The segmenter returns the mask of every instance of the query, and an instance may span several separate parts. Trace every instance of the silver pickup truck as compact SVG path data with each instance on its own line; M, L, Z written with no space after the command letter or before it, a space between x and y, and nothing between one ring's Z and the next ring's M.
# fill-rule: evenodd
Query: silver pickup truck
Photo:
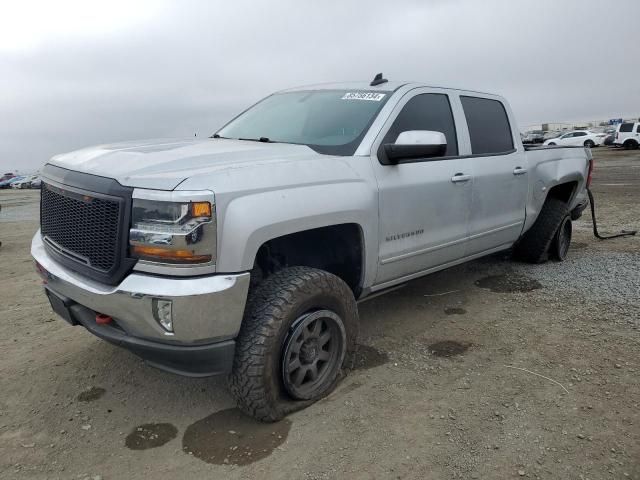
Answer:
M592 158L588 148L524 148L507 101L496 95L385 80L378 75L373 82L330 84L290 89L273 94L244 111L210 138L132 142L88 148L53 157L42 169L41 228L33 239L31 251L54 311L73 325L81 325L100 338L133 351L150 364L174 373L195 376L229 374L229 387L243 411L263 421L274 421L330 393L353 359L358 328L357 301L416 278L501 250L512 249L516 257L531 262L565 258L571 238L571 223L586 207L585 190L590 180Z

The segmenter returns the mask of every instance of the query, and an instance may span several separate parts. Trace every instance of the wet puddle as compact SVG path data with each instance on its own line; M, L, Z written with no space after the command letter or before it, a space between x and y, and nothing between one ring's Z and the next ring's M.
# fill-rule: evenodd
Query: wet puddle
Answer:
M183 436L182 445L183 451L207 463L219 465L246 465L262 459L270 455L276 448L284 443L291 427L291 423L288 419L284 419L277 423L261 423L243 414L238 409L234 408L217 412L194 423L187 428Z
M159 447L165 444L177 436L177 428L171 424L167 423L151 423L141 425L137 427L126 437L125 444L129 449L136 450L144 450Z
M353 369L356 370L365 370L383 365L389 361L389 358L387 354L373 347L365 345L357 345Z
M440 357L450 357L462 354L472 345L468 343L463 343L455 341L449 340L445 340L429 345L429 349L433 355Z
M444 313L447 315L463 315L467 313L467 312L464 308L458 307L448 307L444 309Z
M81 392L77 397L77 400L83 402L91 402L96 400L100 398L104 395L106 391L104 388L96 387L92 387Z
M476 281L475 284L479 287L484 288L496 293L517 293L528 292L544 287L537 280L524 276L516 274L502 274L498 275L488 276Z

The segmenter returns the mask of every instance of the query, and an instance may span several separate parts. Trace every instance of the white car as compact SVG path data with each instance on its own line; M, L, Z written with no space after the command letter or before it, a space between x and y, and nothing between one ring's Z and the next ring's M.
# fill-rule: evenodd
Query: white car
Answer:
M627 149L637 149L640 144L640 122L633 123L629 122L627 123L623 123L619 125L615 134L614 144L617 146L622 146Z
M606 134L593 132L588 130L576 130L564 134L556 138L549 139L544 142L544 145L548 145L555 146L553 145L566 146L583 146L589 148L595 147L603 144Z
M15 182L11 184L11 188L14 189L22 189L31 188L31 186L32 182L38 179L38 175L29 175L31 176L27 176L21 180Z

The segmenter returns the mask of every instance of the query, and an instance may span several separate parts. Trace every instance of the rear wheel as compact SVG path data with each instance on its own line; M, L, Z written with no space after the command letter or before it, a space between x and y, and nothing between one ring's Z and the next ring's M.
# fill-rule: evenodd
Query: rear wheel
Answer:
M523 236L518 242L514 249L514 255L518 258L531 263L541 263L547 260L550 247L559 228L563 221L569 214L568 207L566 203L560 199L551 197L546 200L534 224Z
M566 259L570 246L572 235L572 222L569 214L567 215L558 228L554 237L550 250L550 255L554 260L563 261Z
M639 145L638 143L633 140L628 140L624 142L623 147L626 149L637 149Z
M340 379L343 369L352 363L358 326L356 302L352 292L342 279L325 271L307 267L290 267L267 278L250 293L245 315L237 341L233 369L229 379L229 387L241 411L259 420L270 422L279 420L289 413L304 408L330 393Z
M547 145L551 146L555 146L557 144L555 142L551 142Z

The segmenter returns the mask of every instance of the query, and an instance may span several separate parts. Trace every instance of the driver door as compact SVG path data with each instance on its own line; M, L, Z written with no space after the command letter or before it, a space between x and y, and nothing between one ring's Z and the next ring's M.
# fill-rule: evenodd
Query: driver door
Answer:
M458 158L459 147L454 118L460 118L459 105L443 91L438 89L416 89L407 94L395 108L373 146L374 152L372 161L379 188L379 261L375 286L383 288L418 275L464 257L466 249L465 244L468 237L472 192L472 184L470 158ZM443 133L448 141L444 157L413 159L396 164L385 164L383 144L395 142L400 133L415 130L429 130Z

